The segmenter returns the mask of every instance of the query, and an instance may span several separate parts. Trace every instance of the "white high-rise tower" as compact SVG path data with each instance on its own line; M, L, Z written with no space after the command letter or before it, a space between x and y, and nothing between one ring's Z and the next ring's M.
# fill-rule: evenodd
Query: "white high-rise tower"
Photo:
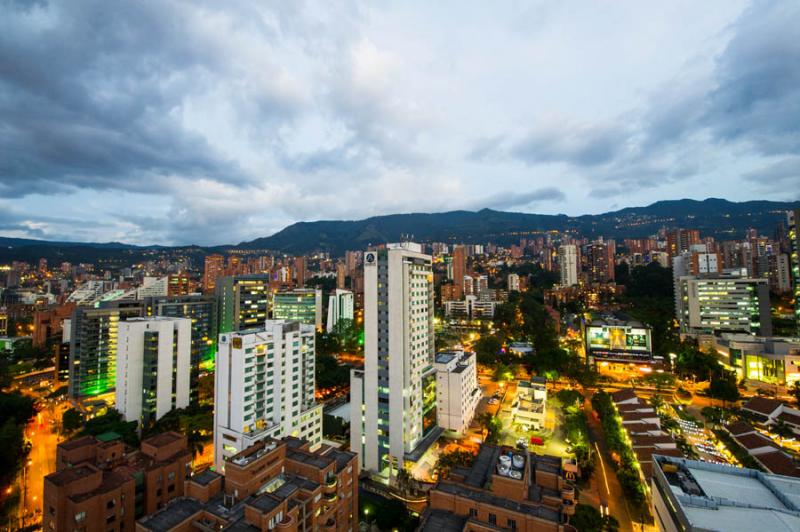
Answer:
M365 363L363 371L352 370L351 378L351 451L358 453L362 468L385 475L394 475L408 457L435 439L436 423L435 371L432 365L434 352L433 311L434 292L431 256L423 254L419 243L388 244L386 249L364 252L364 285Z
M558 250L558 257L560 272L560 286L572 286L578 284L578 262L577 247L574 245L561 245Z

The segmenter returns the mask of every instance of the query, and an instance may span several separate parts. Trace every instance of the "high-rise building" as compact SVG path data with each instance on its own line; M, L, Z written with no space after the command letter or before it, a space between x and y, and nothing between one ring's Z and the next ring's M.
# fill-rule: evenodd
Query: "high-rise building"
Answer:
M798 334L800 334L800 209L796 209L788 212L788 235L790 251L790 263L795 303L795 317L798 330Z
M326 327L327 332L333 331L336 324L342 320L353 320L354 316L354 301L353 292L346 290L337 289L329 296L328 313Z
M768 255L768 275L771 290L779 294L783 294L791 291L791 267L788 253L777 253Z
M336 262L336 287L339 289L344 289L346 284L346 278L347 274L346 269L346 265L340 262Z
M509 291L520 291L520 277L517 273L512 273L507 276L507 286Z
M203 284L204 293L209 294L214 294L215 292L217 280L224 276L225 267L224 262L224 258L222 255L214 254L205 257Z
M143 299L147 297L162 296L167 296L169 291L169 279L168 275L163 277L146 277L144 278L141 286L136 289L136 299Z
M466 261L466 249L462 244L457 246L454 246L452 256L452 277L456 284L460 286L458 289L458 299L463 295L463 281L462 281L467 274Z
M306 282L308 273L307 268L306 257L302 256L299 256L294 259L295 272L296 280L296 286L302 288L304 287Z
M178 273L176 274L170 274L168 277L167 295L172 296L179 296L188 295L191 291L191 285L188 273Z
M436 436L436 411L428 409L426 389L430 378L433 382L432 399L435 404L435 371L432 366L434 352L433 311L434 294L431 256L423 254L419 244L407 242L400 244L387 244L386 249L364 252L365 295L364 299L365 353L364 371L351 371L351 451L358 452L361 468L385 475L393 475L404 466L407 457L415 455L418 448L432 443Z
M312 325L319 331L322 327L321 319L322 309L322 292L318 289L296 289L277 292L273 295L272 312L273 319L280 320L287 320L291 321L296 320L302 323Z
M615 246L613 241L603 241L602 239L587 245L589 283L604 283L614 281L615 275Z
M558 253L558 258L560 273L560 286L572 286L578 284L578 261L577 246L570 244L559 246Z
M218 302L218 321L220 333L235 331L261 326L268 316L269 296L269 276L261 274L222 277L217 280L216 291Z
M190 370L191 320L184 318L148 317L144 318L132 318L119 323L116 377L116 407L127 421L137 421L142 428L147 428L173 409L188 407L190 400Z
M772 336L772 327L770 309L768 280L764 278L750 278L731 274L700 277L688 276L680 277L677 282L678 294L676 301L676 316L680 324L681 332L687 334L708 334L718 332L743 332L763 336Z
M190 381L191 401L210 399L198 397L198 383L200 374L203 368L213 364L216 351L218 331L217 312L217 300L215 296L195 294L171 297L158 297L148 298L143 301L145 316L159 316L175 318L187 318L191 320Z
M142 308L138 302L118 301L99 303L97 307L78 307L74 310L70 324L69 396L76 401L113 393L116 385L116 361L119 323L125 319L142 316ZM113 401L113 394L107 398Z
M0 310L0 337L8 337L8 313L5 307L1 307Z
M306 439L314 446L320 443L322 435L322 404L315 404L315 331L313 326L294 321L267 320L262 327L248 330L221 334L215 372L214 447L214 458L217 471L224 472L226 460L263 439L290 436Z
M667 251L672 258L684 252L689 251L692 245L700 244L701 242L699 230L693 229L676 229L667 233Z

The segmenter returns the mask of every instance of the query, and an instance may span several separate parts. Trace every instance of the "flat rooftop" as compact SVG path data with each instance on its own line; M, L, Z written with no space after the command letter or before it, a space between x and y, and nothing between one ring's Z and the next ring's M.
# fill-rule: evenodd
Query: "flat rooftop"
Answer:
M178 497L170 502L162 509L152 514L141 519L138 524L146 530L155 532L172 530L179 525L199 512L204 509L204 504L197 500L189 497Z
M663 473L684 514L694 528L727 531L750 531L754 530L791 531L800 530L800 479L762 473L758 471L677 458L655 456L659 469L666 463L675 464L679 468L677 473Z

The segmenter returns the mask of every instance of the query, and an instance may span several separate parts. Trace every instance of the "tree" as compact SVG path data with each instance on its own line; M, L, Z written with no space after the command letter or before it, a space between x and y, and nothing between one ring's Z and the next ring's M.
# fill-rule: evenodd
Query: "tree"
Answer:
M597 508L582 503L578 503L575 510L575 514L570 518L569 524L576 528L580 532L588 531L599 532L616 532L619 528L619 523L613 516L603 516Z
M108 432L113 432L119 434L124 442L134 447L138 446L139 442L139 438L137 432L137 422L127 422L122 419L122 414L115 409L109 408L105 414L91 419L87 420L79 435L83 436L88 435L96 436Z
M487 365L492 365L497 362L497 357L502 347L502 341L494 335L483 335L474 343L474 348L477 360L480 364Z
M501 422L498 418L487 412L480 415L478 418L479 423L487 433L483 443L495 444L499 441L500 433L502 426Z
M789 394L793 396L795 400L798 404L800 407L800 381L795 381L792 386L789 390Z
M68 434L78 430L83 426L83 416L76 408L71 408L62 413L62 429L64 433Z
M472 452L461 449L457 449L447 453L443 453L439 455L435 468L441 476L446 476L452 467L457 466L467 467L471 466L474 462L476 455Z
M708 390L708 395L713 398L722 400L724 404L728 402L734 402L740 399L740 395L737 384L735 373L723 370L719 370L712 376Z
M504 364L500 363L495 368L493 375L493 380L497 382L505 381L511 379L514 374L512 368Z

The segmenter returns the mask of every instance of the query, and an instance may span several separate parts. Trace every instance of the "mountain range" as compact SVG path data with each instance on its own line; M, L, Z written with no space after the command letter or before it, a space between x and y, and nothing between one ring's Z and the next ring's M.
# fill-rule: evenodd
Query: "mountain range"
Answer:
M348 249L363 249L370 245L408 238L422 242L477 243L493 242L499 244L508 244L549 231L570 232L591 238L601 236L608 238L639 238L654 234L662 227L672 228L679 227L699 229L702 236L713 236L719 240L740 239L748 228L756 228L760 234L772 235L777 224L785 221L785 210L800 208L800 201L792 202L757 201L737 202L711 198L702 201L685 199L657 202L645 207L632 207L596 215L568 216L508 212L492 210L397 214L373 217L361 220L297 222L270 236L229 246L206 248L195 246L138 246L116 242L100 243L55 242L38 240L0 237L0 261L17 260L35 260L41 257L56 261L89 262L104 260L111 262L138 260L157 251L177 251L190 255L201 255L207 252L230 249L263 250L294 255L326 250L338 256Z
M356 221L331 221L297 222L271 236L241 243L236 247L246 249L266 249L291 254L305 253L316 250L329 251L338 255L348 249L362 249L371 244L394 241L404 238L425 242L472 243L494 242L500 244L514 243L525 237L548 231L571 232L588 237L625 238L639 238L654 234L662 227L674 228L679 227L699 229L702 236L712 236L721 240L740 239L748 228L756 228L760 234L772 235L778 223L785 220L785 210L800 208L800 202L782 202L762 201L732 202L721 199L712 198L701 201L685 199L657 202L645 207L633 207L602 214L577 216L531 214L490 210L400 214L373 217Z

